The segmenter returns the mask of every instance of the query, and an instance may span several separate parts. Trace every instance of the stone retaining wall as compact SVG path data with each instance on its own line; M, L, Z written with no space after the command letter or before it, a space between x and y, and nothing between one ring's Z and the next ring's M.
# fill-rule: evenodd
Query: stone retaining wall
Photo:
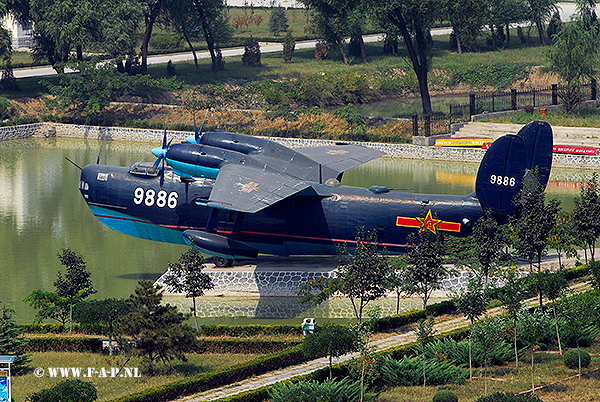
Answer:
M0 141L17 139L53 137L77 138L103 140L144 142L154 144L161 144L164 130L143 129L114 127L104 127L50 123L37 123L27 125L4 127L0 127ZM479 163L486 151L480 149L444 147L427 147L408 144L368 143L353 142L357 144L378 149L386 153L388 157L396 158L467 162ZM600 168L600 156L553 154L553 167L596 169ZM333 145L337 141L272 137L271 140L291 148L312 146ZM167 131L168 138L177 141L184 141L191 133L178 131Z

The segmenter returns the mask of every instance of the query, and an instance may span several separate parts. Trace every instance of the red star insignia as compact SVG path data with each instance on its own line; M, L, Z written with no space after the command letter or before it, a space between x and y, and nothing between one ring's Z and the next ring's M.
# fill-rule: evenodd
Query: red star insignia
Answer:
M435 219L432 218L431 214L431 210L428 210L428 211L425 218L420 217L416 217L416 219L420 222L421 226L419 232L423 231L428 230L435 234L437 233L437 226L440 224L441 220Z

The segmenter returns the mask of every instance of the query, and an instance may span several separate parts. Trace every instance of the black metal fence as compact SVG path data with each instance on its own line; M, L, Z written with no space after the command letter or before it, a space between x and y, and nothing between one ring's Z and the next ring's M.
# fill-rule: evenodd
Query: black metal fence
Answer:
M558 94L561 88L557 83L545 88L539 88L523 91L512 89L506 92L497 93L469 94L469 103L449 105L450 110L448 116L423 116L413 115L413 136L428 136L450 132L450 125L455 122L470 121L473 115L521 109L532 109L545 106L558 105L559 98ZM584 99L597 100L597 82L594 78L590 83L583 85Z

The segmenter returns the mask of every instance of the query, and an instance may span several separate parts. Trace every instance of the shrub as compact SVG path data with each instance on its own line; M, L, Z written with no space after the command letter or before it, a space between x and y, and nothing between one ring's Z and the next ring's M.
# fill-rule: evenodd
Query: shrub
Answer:
M328 48L325 42L321 41L316 42L315 51L315 58L318 60L324 60L328 59L329 54L328 52Z
M437 392L434 396L432 400L432 402L458 402L458 398L456 394L454 392L447 390L442 390Z
M579 358L577 350L569 350L564 354L563 359L565 366L571 369L577 370L579 367ZM581 358L581 367L583 368L588 367L591 361L591 358L588 352L584 350L580 350Z
M295 41L293 36L291 32L288 32L285 37L284 39L283 46L283 56L284 62L289 63L292 59L292 55L295 49Z
M39 391L28 396L28 400L32 402L54 402L58 401L63 402L91 402L97 399L97 392L96 388L92 383L79 380L66 380L59 383L52 388Z
M381 367L381 377L384 382L390 385L397 386L414 386L422 384L423 380L422 364L422 357L419 356L412 359L405 357L398 361L389 358L384 358ZM430 385L443 385L449 383L463 383L469 375L468 371L459 368L447 362L439 362L435 360L429 360L425 362L426 382Z
M360 381L353 382L347 377L340 381L332 380L327 380L322 383L315 381L300 381L296 383L282 383L272 388L268 391L271 402L318 402L322 401L337 402L358 402L360 393ZM378 396L366 394L363 399L364 402L374 401Z
M468 341L457 342L456 340L449 338L444 338L431 343L426 346L426 354L427 358L435 358L440 361L448 361L454 364L468 366L469 362L469 348ZM488 351L488 364L497 365L503 365L514 358L514 352L511 345L501 339L493 349ZM484 359L483 351L477 344L472 344L472 362L474 367L482 367Z
M182 43L183 39L180 35L174 34L156 34L151 36L149 44L152 48L159 50L174 50L180 48Z
M507 393L497 392L497 393L477 399L476 402L541 402L541 399L535 395Z
M175 76L176 74L176 68L174 64L171 59L169 59L167 65L166 64L167 74L170 76Z
M257 40L251 37L246 40L244 54L242 57L242 61L244 65L251 66L261 66L261 55L260 46Z

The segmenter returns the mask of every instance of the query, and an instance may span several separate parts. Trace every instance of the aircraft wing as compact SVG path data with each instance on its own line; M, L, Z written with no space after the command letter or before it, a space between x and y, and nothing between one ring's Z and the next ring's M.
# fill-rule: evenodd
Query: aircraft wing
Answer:
M331 170L327 176L322 178L325 180L331 177L336 177L341 173L372 160L385 155L385 153L377 149L358 145L354 145L343 143L336 143L335 145L327 146L310 147L294 148L295 151L321 164L323 171Z
M207 204L212 207L251 213L257 212L290 196L306 190L312 195L318 195L316 191L313 191L311 183L300 180L283 173L279 173L271 169L251 167L246 165L228 164L222 167L217 177Z

